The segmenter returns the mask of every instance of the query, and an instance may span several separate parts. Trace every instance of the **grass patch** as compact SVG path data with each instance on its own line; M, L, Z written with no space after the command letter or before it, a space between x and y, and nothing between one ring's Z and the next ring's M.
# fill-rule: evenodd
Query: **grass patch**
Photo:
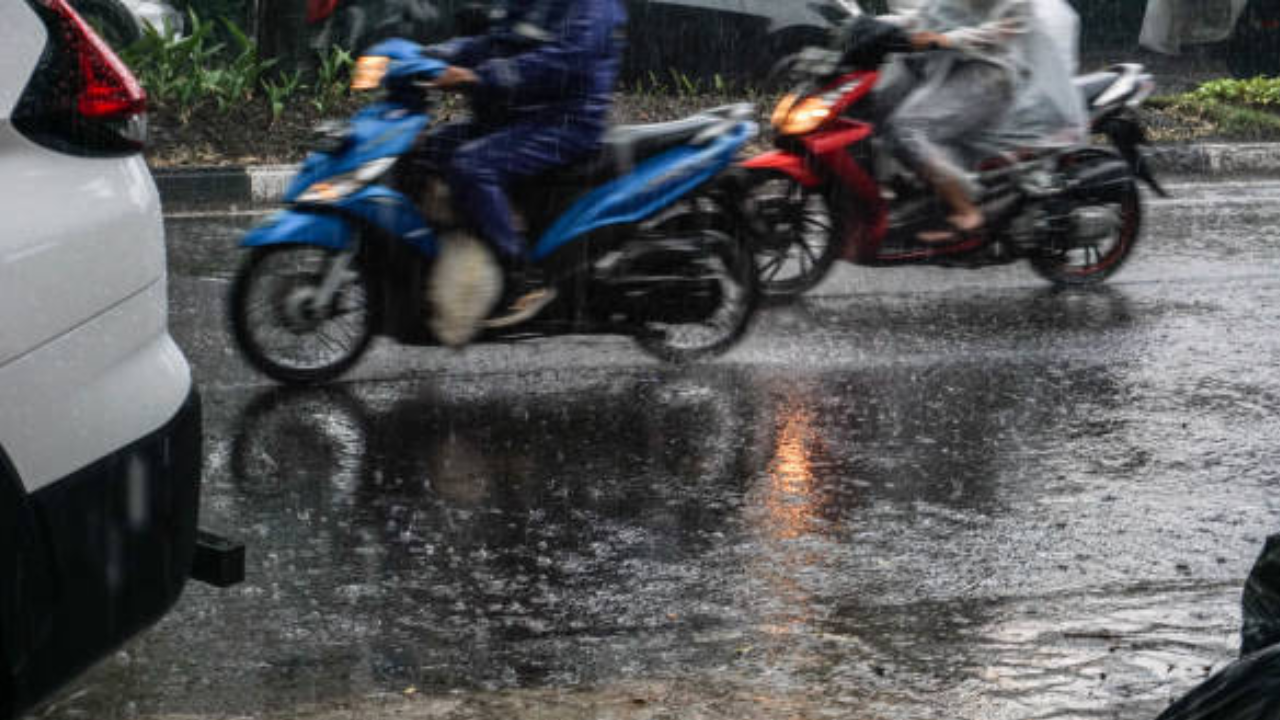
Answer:
M1245 80L1225 79L1206 82L1190 92L1154 98L1147 103L1148 112L1154 114L1156 128L1155 139L1176 140L1210 139L1245 141L1280 141L1280 78L1255 78Z

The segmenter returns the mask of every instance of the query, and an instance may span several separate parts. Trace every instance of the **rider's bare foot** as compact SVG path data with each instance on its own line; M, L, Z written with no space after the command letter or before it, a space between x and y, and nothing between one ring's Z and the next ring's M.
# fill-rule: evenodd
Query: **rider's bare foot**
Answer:
M919 241L926 244L940 244L958 241L979 232L985 224L985 217L980 210L975 209L971 212L966 212L952 215L947 218L948 229L921 232L916 236Z
M948 217L948 222L957 230L963 234L972 234L981 229L985 222L985 219L982 211L975 208L973 210L960 213Z

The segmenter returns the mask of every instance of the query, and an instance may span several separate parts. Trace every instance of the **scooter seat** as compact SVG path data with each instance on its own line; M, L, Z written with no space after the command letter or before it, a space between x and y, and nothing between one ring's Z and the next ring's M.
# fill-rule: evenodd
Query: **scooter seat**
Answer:
M1110 88L1121 76L1119 72L1103 71L1076 77L1074 83L1084 97L1087 104L1091 106L1093 102Z
M601 150L586 160L550 172L538 178L538 182L559 185L588 185L597 184L630 172L639 162L690 141L705 130L724 122L725 117L707 114L703 114L669 122L615 127L606 133Z

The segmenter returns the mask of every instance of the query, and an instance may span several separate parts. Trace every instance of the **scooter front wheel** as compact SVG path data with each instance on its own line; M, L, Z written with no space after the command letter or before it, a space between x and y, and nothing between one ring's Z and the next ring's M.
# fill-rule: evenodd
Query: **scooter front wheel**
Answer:
M834 221L828 202L821 192L806 188L787 175L770 171L756 170L749 175L743 195L753 227L764 236L753 239L753 252L763 295L772 300L784 300L796 297L815 287L826 278L840 253Z
M376 307L368 277L356 256L309 245L279 245L254 250L241 267L233 281L230 298L230 315L234 339L250 364L271 378L287 384L312 384L330 381L345 372L363 355L373 337L376 320Z

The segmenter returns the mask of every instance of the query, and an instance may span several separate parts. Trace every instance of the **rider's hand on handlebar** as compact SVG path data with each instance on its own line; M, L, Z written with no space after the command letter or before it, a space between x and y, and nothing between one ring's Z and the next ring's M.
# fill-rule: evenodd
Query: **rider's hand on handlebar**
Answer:
M913 48L917 51L922 51L946 48L950 46L950 39L945 35L940 33L930 32L918 32L911 35L911 43Z
M450 66L426 86L435 89L444 90L459 89L479 83L479 77L471 70L462 67Z

